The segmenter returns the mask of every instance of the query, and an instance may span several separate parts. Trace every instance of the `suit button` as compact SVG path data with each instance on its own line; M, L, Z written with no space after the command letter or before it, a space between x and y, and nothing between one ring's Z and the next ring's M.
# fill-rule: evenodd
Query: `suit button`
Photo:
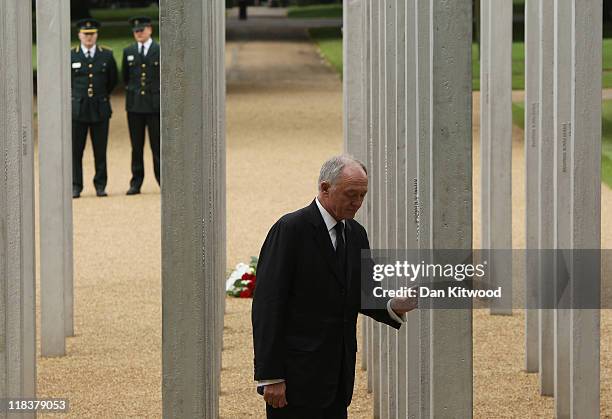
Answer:
M144 73L141 73L142 78L143 77L146 77L146 73L142 72Z
M141 91L141 95L145 95L145 91Z
M146 85L145 81L144 83L143 81L141 84L142 87L145 87Z
M91 73L89 73L89 78L93 78L93 74Z
M93 67L93 64L89 64L88 67L91 68Z
M142 68L146 68L146 64L142 64Z

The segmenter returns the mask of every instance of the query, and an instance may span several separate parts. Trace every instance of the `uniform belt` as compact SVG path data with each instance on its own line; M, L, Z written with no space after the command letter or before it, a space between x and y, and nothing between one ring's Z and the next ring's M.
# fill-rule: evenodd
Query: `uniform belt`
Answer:
M98 99L102 98L104 99L108 99L108 96L106 95L102 95L94 93L92 96L85 95L83 96L74 96L71 98L76 99Z

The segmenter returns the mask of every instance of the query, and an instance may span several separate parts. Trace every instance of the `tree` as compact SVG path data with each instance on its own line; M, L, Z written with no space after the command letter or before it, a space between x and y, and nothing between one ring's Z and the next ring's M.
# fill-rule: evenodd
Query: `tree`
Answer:
M612 20L612 2L608 0L604 0L603 7L603 21L606 22L611 22Z
M90 0L70 0L71 10L71 20L77 20L87 18L91 18L90 7L91 7Z

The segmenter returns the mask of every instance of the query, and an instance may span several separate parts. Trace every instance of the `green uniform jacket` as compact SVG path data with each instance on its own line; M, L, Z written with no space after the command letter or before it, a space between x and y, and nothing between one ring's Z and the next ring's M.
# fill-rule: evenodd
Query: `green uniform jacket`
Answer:
M87 59L80 46L71 49L72 118L76 121L91 123L106 121L111 117L112 111L109 97L118 81L118 72L116 62L110 49L97 45L93 59Z
M153 41L144 59L138 54L138 44L134 43L123 50L123 62L122 66L123 80L126 86L126 108L127 112L148 114L160 112L160 45Z

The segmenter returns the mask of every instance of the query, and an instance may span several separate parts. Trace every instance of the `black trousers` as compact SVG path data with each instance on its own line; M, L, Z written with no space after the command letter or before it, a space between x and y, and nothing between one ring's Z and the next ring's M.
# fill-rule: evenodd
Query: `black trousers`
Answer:
M92 123L77 121L72 121L72 144L73 170L73 188L80 193L83 187L82 159L86 143L87 135L89 130L92 141L95 165L95 175L93 181L96 190L100 189L104 190L107 183L107 171L106 154L108 141L109 123L109 119L101 122Z
M322 408L316 408L305 406L294 406L289 404L283 408L274 408L270 405L266 403L266 415L267 419L347 419L347 407L345 404L345 399L339 387L335 399L329 406Z
M153 156L154 170L155 175L158 185L160 184L160 113L140 113L128 112L128 123L132 148L131 161L132 178L130 182L130 186L140 189L144 179L144 169L143 152L145 140L145 128L148 128L150 144Z
M296 406L289 404L283 408L274 408L270 405L266 403L266 413L267 419L346 419L348 416L346 402L346 397L344 388L345 378L344 365L342 361L341 365L336 395L332 403L328 406L322 408L318 407Z

